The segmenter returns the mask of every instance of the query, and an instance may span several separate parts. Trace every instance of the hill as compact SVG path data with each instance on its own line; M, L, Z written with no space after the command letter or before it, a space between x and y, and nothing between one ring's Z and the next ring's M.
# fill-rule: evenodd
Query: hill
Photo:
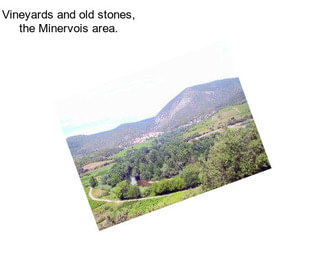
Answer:
M140 139L147 139L158 135L161 133L172 130L200 119L204 116L219 110L226 106L242 103L246 101L240 82L238 78L230 78L193 86L185 89L168 103L155 117L132 123L123 124L112 130L102 132L90 135L78 135L67 138L67 143L74 158L79 158L87 154L98 151L109 150L113 153L116 150L122 149L136 142L140 142Z
M240 82L238 78L229 79L219 80L186 88L166 105L155 118L156 125L155 129L160 131L172 129L189 122L211 112L214 112L228 105L232 105L245 102L245 97Z

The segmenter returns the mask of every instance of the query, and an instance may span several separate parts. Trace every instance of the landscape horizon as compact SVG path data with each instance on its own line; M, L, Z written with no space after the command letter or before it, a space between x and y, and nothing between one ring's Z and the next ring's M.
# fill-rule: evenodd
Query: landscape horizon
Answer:
M71 135L65 136L65 137L67 141L70 137L71 138L79 136L90 136L96 134L100 134L105 132L109 132L114 130L118 128L120 126L129 124L137 122L146 121L147 121L157 116L153 116L151 117L146 118L136 121L132 122L132 121L121 122L116 126L114 128L108 129L101 129L100 131L89 133L78 133ZM237 77L230 77L226 78L218 79L204 84L206 84L211 83L217 81L227 80L234 79L240 79ZM200 85L204 85L202 84L198 84L195 86ZM166 106L165 104L164 108Z
M238 76L233 67L227 47L223 44L217 44L196 52L192 52L174 59L124 77L58 102L57 107L62 129L87 199L99 230L101 230L231 183L271 168L266 152L257 129Z
M185 87L152 117L129 123L121 123L112 129L87 135L77 135L66 138L73 159L99 230L115 225L133 218L225 185L270 168L270 164L253 119L238 77L233 77Z

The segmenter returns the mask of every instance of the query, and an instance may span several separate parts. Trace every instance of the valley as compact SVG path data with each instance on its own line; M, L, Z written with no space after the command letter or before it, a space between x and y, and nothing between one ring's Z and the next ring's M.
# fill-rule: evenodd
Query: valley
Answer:
M269 162L255 125L238 78L232 78L215 81L186 88L174 98L154 117L136 122L123 124L111 130L89 135L80 135L67 138L68 145L73 156L83 187L96 221L97 225L100 230L122 222L233 182L243 178L270 168Z
M111 130L89 135L78 135L67 138L67 142L74 160L80 160L80 158L89 157L94 154L101 157L108 156L112 153L115 154L121 150L131 145L137 139L145 135L169 132L189 123L194 123L201 120L207 116L227 106L246 102L245 97L240 82L238 78L229 78L189 87L183 90L160 110L160 112L154 117L131 123L122 124Z
M85 165L84 168L97 165L98 167L85 173L81 178L84 189L97 223L99 230L120 223L129 219L175 203L199 194L208 190L207 186L203 185L205 177L202 176L206 166L202 163L206 163L213 145L222 141L221 135L229 133L243 134L254 126L251 114L247 103L226 107L193 124L164 133L140 143L132 145L111 156L106 160ZM136 185L130 185L129 181L132 175L138 181ZM269 162L263 165L255 171L260 171L269 168ZM141 186L140 180L149 180L151 184L145 186ZM219 187L232 181L224 182L219 182L211 188ZM235 176L238 180L241 176Z

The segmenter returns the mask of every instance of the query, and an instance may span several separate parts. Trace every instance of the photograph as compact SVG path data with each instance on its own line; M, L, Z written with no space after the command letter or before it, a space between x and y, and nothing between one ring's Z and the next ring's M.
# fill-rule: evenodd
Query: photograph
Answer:
M160 65L116 81L77 97L70 98L59 103L58 109L64 134L87 198L91 207L97 225L100 230L233 182L270 168L270 164L259 135L239 79L235 74L225 45L209 47L202 51L189 54Z
M1 177L0 270L11 271L103 270L160 271L170 270L201 271L323 271L323 237L322 126L322 92L323 34L322 1L236 1L187 1L111 0L79 1L3 0L0 10L0 59Z

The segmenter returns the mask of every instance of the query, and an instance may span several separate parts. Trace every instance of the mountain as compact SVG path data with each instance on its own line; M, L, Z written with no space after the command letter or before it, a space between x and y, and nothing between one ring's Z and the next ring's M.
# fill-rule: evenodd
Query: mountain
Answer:
M141 137L149 138L163 132L175 129L180 126L188 123L220 109L226 106L246 102L245 96L238 78L230 78L193 86L185 89L168 103L155 117L140 121L121 125L114 129L90 135L78 135L67 138L67 142L73 157L80 157L89 153L96 151L111 149L121 149L131 144L136 140Z
M219 80L186 88L177 96L168 103L158 114L155 119L157 130L162 130L175 127L188 122L196 118L229 105L245 102L245 97L240 82L238 78L231 79L227 79Z

